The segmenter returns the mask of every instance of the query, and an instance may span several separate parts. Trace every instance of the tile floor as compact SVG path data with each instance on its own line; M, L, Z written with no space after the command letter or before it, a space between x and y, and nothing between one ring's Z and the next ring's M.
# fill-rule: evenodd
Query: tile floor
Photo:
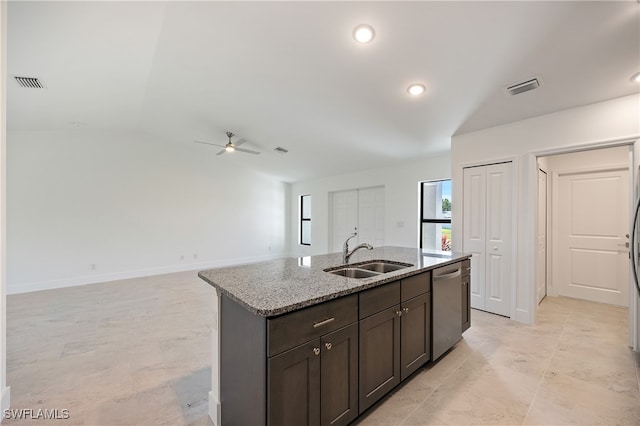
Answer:
M191 272L142 278L71 288L7 296L7 382L11 387L12 409L67 409L71 418L58 421L5 419L4 424L121 425L213 425L207 415L207 399L211 384L210 362L213 289ZM366 413L358 423L362 425L569 425L640 425L640 357L627 347L627 309L564 298L547 298L540 306L538 323L532 327L479 311L472 311L472 328L465 332L463 340L438 362L428 365Z

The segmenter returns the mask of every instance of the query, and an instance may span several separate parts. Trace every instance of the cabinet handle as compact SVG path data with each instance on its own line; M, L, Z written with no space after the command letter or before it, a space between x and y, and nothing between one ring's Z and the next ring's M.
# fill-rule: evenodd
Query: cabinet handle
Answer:
M319 355L320 353L320 348L316 347L314 349L313 347L313 351L315 355Z
M319 322L313 324L313 326L314 328L318 328L325 325L330 323L334 321L335 319L336 318L332 317Z
M405 313L408 313L409 312L409 308L408 307L404 307L403 309L402 307L402 311Z
M397 316L402 316L402 312L403 311L399 310L395 312Z
M327 350L331 350L332 348L332 344L331 342L327 342L326 344L325 342L325 346Z

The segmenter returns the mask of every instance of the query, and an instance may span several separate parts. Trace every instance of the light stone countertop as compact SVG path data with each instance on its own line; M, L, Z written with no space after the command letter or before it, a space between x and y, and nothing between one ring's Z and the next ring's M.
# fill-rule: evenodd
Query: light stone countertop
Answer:
M364 279L348 278L326 272L323 270L342 265L342 253L337 253L295 258L285 258L250 264L199 271L198 276L254 314L265 317L272 317L310 306L423 272L468 258L469 254L446 252L428 252L421 249L385 246L368 250L360 249L351 258L349 264L354 265L365 261L380 260L412 264L414 266Z

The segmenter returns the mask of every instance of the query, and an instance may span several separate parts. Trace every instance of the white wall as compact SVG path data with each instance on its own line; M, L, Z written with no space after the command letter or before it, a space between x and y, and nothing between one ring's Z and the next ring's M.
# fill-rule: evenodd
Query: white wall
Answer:
M6 386L6 295L7 291L6 278L6 208L6 114L7 48L7 2L3 0L0 4L0 408L2 412L10 406L10 388ZM2 416L0 423L4 417Z
M517 208L513 215L518 224L517 241L514 254L516 272L512 304L512 319L530 323L535 320L535 261L536 249L535 236L537 168L536 155L565 149L591 146L610 141L636 139L640 134L640 95L633 95L590 105L566 110L480 131L454 136L452 140L452 161L453 197L462 193L462 175L464 166L494 161L498 159L515 158L515 184L518 190ZM462 226L462 209L454 209L452 221L453 232L460 234ZM454 240L454 250L461 250L461 240Z
M12 293L105 281L131 277L256 261L287 254L288 184L258 173L232 166L228 158L215 156L212 150L204 151L198 144L171 144L137 132L113 132L77 129L73 131L8 131L7 245L8 292Z
M451 162L448 153L443 155L405 163L391 167L375 169L291 184L291 226L290 230L292 255L297 256L327 253L329 249L329 193L334 191L377 186L385 186L385 246L418 247L419 231L419 181L449 179L451 171L450 166ZM298 245L299 196L308 194L312 196L312 244L310 247Z

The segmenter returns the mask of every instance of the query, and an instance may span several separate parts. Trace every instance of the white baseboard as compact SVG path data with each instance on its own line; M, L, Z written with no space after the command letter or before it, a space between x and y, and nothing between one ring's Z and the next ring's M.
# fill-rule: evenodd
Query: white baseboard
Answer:
M0 406L2 410L2 416L0 416L0 424L4 418L5 409L6 410L10 408L10 387L6 387L2 390L0 402Z
M209 416L214 424L216 426L221 426L221 406L219 402L214 398L212 390L209 393Z
M113 281L134 278L171 273L238 265L259 262L284 257L282 253L281 255L268 255L237 258L164 266L145 269L135 270L66 278L61 279L22 283L7 283L7 295L54 289Z

